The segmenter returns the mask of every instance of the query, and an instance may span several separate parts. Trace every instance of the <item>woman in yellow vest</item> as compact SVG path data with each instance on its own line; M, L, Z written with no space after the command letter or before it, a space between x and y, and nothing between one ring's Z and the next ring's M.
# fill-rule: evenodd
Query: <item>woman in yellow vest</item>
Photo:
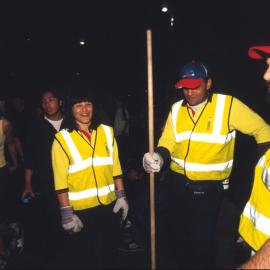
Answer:
M179 267L208 268L215 267L215 234L217 221L224 190L229 189L229 179L232 169L235 144L236 130L254 137L257 143L263 147L264 143L270 143L270 128L263 119L235 97L210 92L212 82L206 66L202 63L192 62L184 66L180 73L180 78L175 87L183 91L184 99L173 104L154 154L146 153L143 159L143 166L147 172L159 172L162 166L167 161L171 162L167 177L170 188L170 219L168 231L172 233L172 247Z
M126 218L128 210L128 205L122 180L122 171L118 156L118 149L114 136L113 129L109 126L101 124L98 120L97 112L94 110L93 99L89 92L75 88L71 95L67 112L68 128L57 133L52 147L52 159L54 174L54 181L62 219L62 226L65 231L71 235L68 240L69 253L65 257L66 262L63 266L74 268L86 267L91 268L104 268L113 267L117 248L120 223L118 212L122 209L122 220Z

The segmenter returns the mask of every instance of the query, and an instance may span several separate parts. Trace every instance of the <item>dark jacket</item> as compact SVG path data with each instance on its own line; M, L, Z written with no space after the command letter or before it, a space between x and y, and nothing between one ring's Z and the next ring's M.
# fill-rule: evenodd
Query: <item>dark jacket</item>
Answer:
M25 149L24 164L25 169L32 169L33 171L32 185L35 191L39 193L44 194L54 192L54 186L52 165L51 158L51 149L55 134L58 132L46 119L42 118L37 118L31 125L27 133L27 140ZM60 129L64 128L65 124L63 119Z

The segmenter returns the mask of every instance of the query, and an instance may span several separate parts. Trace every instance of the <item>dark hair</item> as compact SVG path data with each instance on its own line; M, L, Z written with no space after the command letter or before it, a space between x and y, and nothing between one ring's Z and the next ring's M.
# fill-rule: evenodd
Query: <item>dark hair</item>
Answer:
M77 87L76 89L71 89L73 90L67 98L67 107L65 117L65 128L67 128L70 132L74 130L78 130L78 126L74 117L72 110L73 105L77 103L84 102L91 102L93 105L93 115L91 120L91 124L88 129L96 129L100 124L100 119L98 111L98 109L95 103L95 99L93 93L86 88L81 88Z
M39 95L40 101L41 101L44 94L45 93L49 92L53 94L59 101L63 99L62 98L58 89L57 88L48 86L49 87L45 87L40 90L40 94Z

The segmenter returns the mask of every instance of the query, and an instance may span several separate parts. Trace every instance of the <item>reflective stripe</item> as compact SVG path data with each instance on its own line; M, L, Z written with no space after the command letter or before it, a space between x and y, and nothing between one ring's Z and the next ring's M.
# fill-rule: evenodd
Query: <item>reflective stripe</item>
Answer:
M72 157L74 161L74 164L69 165L69 173L75 173L93 165L94 166L114 165L113 164L113 140L110 128L108 126L102 125L101 125L104 130L106 137L108 145L109 156L107 157L95 157L92 161L92 157L88 158L84 160L82 159L78 150L74 142L71 137L70 133L66 130L62 130L60 131L68 147Z
M109 127L104 125L101 125L103 128L104 129L108 144L108 146L111 158L113 155L113 141L111 131Z
M265 162L265 157L266 159L265 155L263 156L259 159L259 160L257 164L257 166L263 167Z
M114 184L113 184L106 186L102 188L96 189L98 188L93 188L85 190L78 192L68 192L69 200L74 200L72 201L78 200L90 198L99 195L97 196L101 196L106 195L115 190L115 188Z
M173 108L172 113L172 119L176 141L176 142L180 142L184 140L188 140L204 142L222 144L224 144L231 141L236 136L236 132L234 131L231 132L226 135L222 135L220 134L221 132L223 120L223 112L224 114L226 96L222 95L218 94L220 95L217 95L217 99L213 129L211 134L207 133L201 133L189 131L181 132L182 133L177 133L176 129L177 117L179 111L182 104L183 100L182 100L176 104Z
M207 142L211 143L224 144L231 141L236 135L236 132L234 131L231 132L226 135L213 134L199 133L188 131L186 132L184 132L176 134L176 142L180 142L184 140L188 140L190 139L193 141Z
M174 157L170 158L180 166L184 168L185 168L186 171L202 172L219 171L223 171L233 166L233 160L230 160L227 162L215 164L200 164L196 163L186 162L183 160L178 159Z
M214 121L213 129L213 133L214 135L218 135L222 132L221 131L223 120L223 116L225 105L225 96L223 95L217 95L216 111Z
M267 217L256 211L256 209L248 202L245 207L243 213L243 215L247 217L250 221L251 220L255 228L267 235L270 236L270 219Z
M71 137L68 131L66 130L61 130L60 132L62 135L67 144L70 151L72 155L72 157L75 163L83 161L82 160L81 156Z
M69 173L74 173L78 171L83 170L91 166L92 166L92 159L91 157L80 162L69 166ZM96 166L113 165L113 158L111 157L99 157L101 158L96 157L95 159L94 157L94 163L93 165Z
M172 121L174 130L175 138L176 136L176 140L177 142L177 138L178 134L176 130L176 126L178 113L181 106L183 102L183 100L182 100L178 102L174 105L174 106L172 110Z

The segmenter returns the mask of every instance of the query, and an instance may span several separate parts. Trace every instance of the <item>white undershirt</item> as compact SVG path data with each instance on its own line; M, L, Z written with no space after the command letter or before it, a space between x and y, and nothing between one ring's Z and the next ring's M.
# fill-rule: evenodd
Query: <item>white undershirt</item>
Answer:
M200 107L204 105L205 105L206 101L207 103L207 98L206 100L202 102L199 104L193 106L189 105L190 109L191 107L193 111L197 112Z
M58 132L60 129L60 127L63 120L63 118L59 120L52 120L48 118L45 116L44 115L44 119L46 119Z

